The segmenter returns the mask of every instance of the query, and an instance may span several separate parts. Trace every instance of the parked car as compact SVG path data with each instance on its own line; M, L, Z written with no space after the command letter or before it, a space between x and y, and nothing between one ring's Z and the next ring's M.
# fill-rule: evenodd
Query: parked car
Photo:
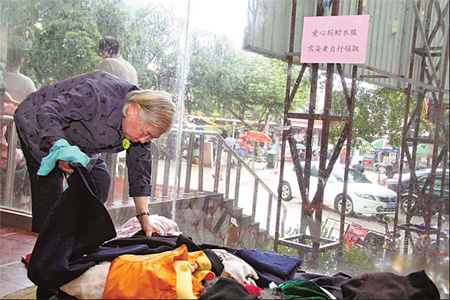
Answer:
M345 212L347 216L356 213L371 215L391 214L395 212L396 198L396 193L386 187L373 183L367 179L365 175L353 169L349 169L349 176L347 190L347 198ZM340 211L343 201L344 167L336 164L325 186L323 204ZM289 201L295 198L300 199L300 191L297 182L296 174L294 170L288 170L285 175L282 185L282 200ZM311 166L310 189L309 196L311 201L316 193L318 178L318 163L313 162Z
M387 156L386 151L383 155L383 151L377 150L373 151L364 154L363 159L363 163L365 167L370 168L374 171L380 174L385 174L387 178L392 178L397 171L398 173L399 167L399 159L395 160L389 159L389 161L385 161L381 160L382 155ZM426 165L418 159L415 165L415 169L418 170L426 169ZM404 159L403 172L409 171L409 165L405 157Z
M420 208L417 202L417 196L414 189L410 199L409 195L410 181L411 173L402 174L401 190L402 196L400 203L400 209L405 213L415 215L421 213ZM443 214L449 215L449 174L446 172L445 184L443 194L443 198L440 197L442 182L442 169L437 169L435 174L434 195L443 202ZM431 169L422 170L416 171L417 181L418 179L418 184L422 189L431 171ZM398 184L398 173L393 178L384 180L384 186L396 192ZM435 214L439 209L439 201L436 200L432 208L432 213ZM425 192L425 198L428 198L429 194L429 186ZM409 210L407 209L409 204Z

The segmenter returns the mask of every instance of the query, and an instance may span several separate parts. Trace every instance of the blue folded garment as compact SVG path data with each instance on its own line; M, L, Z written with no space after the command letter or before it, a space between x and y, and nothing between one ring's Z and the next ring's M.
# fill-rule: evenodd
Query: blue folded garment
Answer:
M272 274L282 279L287 280L292 278L297 267L301 265L302 260L298 256L290 255L280 254L273 251L267 251L252 249L240 249L235 252L236 255L243 259L259 272L263 272Z
M59 139L53 146L50 150L48 155L42 159L40 167L36 175L45 176L49 174L55 167L58 160L66 161L71 162L76 162L81 164L85 167L88 163L90 159L86 154L81 151L79 147L75 146L71 146L65 139Z

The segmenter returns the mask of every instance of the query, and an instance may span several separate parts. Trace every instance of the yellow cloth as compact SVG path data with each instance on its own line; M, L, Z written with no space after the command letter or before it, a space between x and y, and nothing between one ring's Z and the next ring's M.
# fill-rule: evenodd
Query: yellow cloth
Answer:
M214 278L214 274L210 271L212 267L211 263L205 254L201 251L188 253L186 245L183 245L174 250L156 254L144 255L122 255L115 259L111 264L106 283L103 295L103 299L195 299L199 297L200 291L204 288L200 281L204 279L209 280Z

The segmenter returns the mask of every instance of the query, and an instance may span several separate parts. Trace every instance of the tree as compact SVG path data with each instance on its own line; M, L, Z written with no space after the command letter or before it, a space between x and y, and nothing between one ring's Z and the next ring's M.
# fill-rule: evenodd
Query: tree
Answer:
M93 2L93 12L94 16L99 32L104 36L114 36L121 42L126 35L128 30L128 22L130 18L129 14L123 10L123 0L102 0L104 1Z
M40 16L42 27L36 28L33 42L29 54L27 68L34 76L35 84L39 87L69 77L79 74L95 71L98 67L100 60L97 49L98 42L100 37L95 21L87 8L90 2L84 1L72 2L71 1L48 1L45 9L41 8L37 12Z
M287 72L287 65L279 60L269 59L250 53L234 49L226 38L208 35L207 33L196 32L193 36L192 40L190 72L187 89L193 99L185 105L190 113L199 109L222 116L239 119L245 126L250 126L248 120L257 120L256 129L262 130L270 118L276 120L282 117L284 108L284 102ZM307 83L303 80L303 85L296 97L295 105L302 105L306 99L305 94Z
M117 37L121 44L121 54L137 68L141 88L152 88L161 89L175 93L176 70L177 64L180 21L167 10L160 6L150 6L145 9L140 10L134 15L126 11L122 0L84 0L80 1L66 0L26 0L20 5L11 5L10 30L10 44L19 44L22 48L26 41L29 45L27 63L22 71L32 78L38 88L55 81L82 73L96 71L101 59L98 52L98 42L102 36L111 35ZM157 66L157 70L149 70L148 65L152 63ZM25 40L24 30L27 29L28 38Z
M124 40L124 44L127 49L128 56L127 58L135 67L138 73L140 86L144 88L153 88L159 90L164 90L173 94L176 94L177 67L179 66L178 58L180 53L179 44L181 29L183 24L181 20L173 16L170 11L160 6L150 6L145 9L138 11L132 20L127 30L128 34Z
M236 53L226 38L213 35L209 33L197 30L191 34L190 45L190 59L188 79L186 86L186 90L190 100L186 102L186 108L189 114L199 111L209 115L212 115L220 110L221 99L220 92L227 88L233 89L227 83L225 79L232 70L227 70L228 66L224 65L227 60Z
M360 87L357 88L354 116L353 133L354 140L358 137L370 141L387 136L390 142L393 147L400 147L402 138L404 113L406 100L403 93L388 89L383 87L372 88ZM348 116L347 102L342 91L335 91L333 94L333 101L332 114L337 115ZM340 127L335 127L330 130L330 139L336 141L339 136L341 129Z
M53 82L82 73L96 71L100 62L98 43L102 36L111 35L119 39L121 46L121 54L137 69L140 88L164 90L176 95L179 86L182 52L180 41L184 40L184 28L186 21L161 4L140 7L135 13L126 10L124 0L23 0L20 6L11 5L13 18L10 18L10 40L21 45L28 45L28 61L23 71L32 78L38 88ZM248 126L248 120L257 120L256 129L262 130L268 120L278 120L283 115L287 67L286 63L235 49L226 37L194 30L190 37L190 52L188 56L186 91L186 108L190 114L198 110L206 114L238 119ZM304 79L293 105L302 106L306 99L308 82Z

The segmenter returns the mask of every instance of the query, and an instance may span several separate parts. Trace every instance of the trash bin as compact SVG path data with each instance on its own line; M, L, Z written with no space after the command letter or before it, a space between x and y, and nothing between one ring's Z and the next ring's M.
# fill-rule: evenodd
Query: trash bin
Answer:
M267 168L275 168L275 154L273 154L269 152L266 157L267 161Z

